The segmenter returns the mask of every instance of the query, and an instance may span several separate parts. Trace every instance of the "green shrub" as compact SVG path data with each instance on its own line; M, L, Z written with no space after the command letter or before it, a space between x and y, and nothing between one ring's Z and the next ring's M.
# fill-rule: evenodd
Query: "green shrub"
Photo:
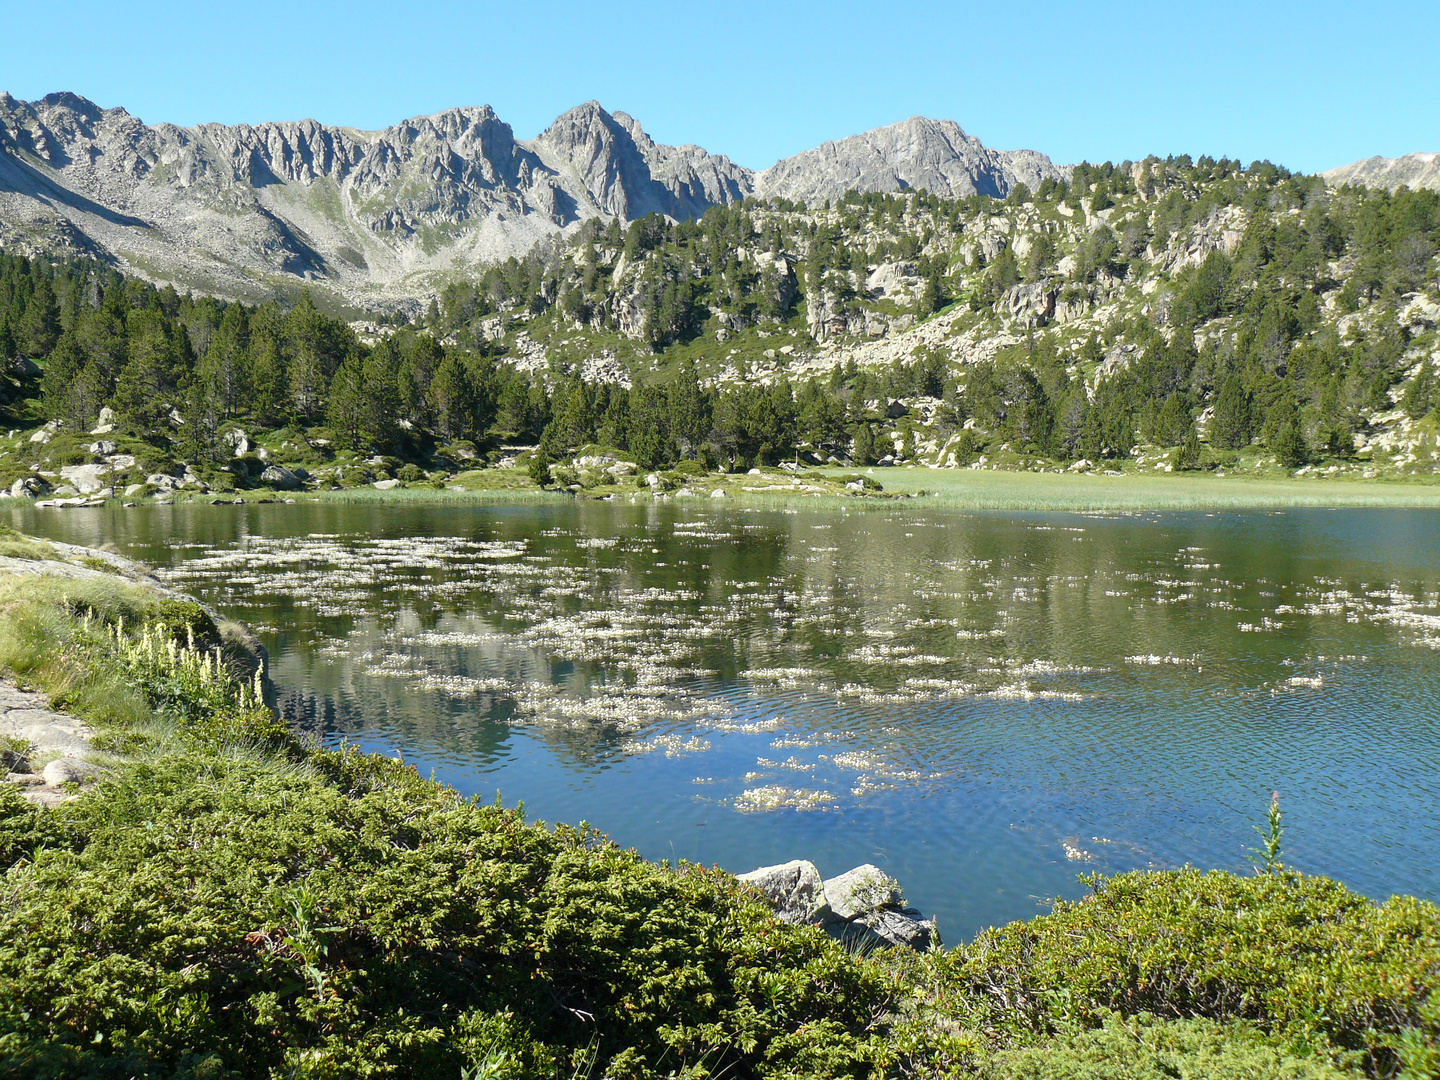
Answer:
M519 1074L570 1074L592 1054L610 1076L676 1075L688 1068L739 1076L861 1076L889 1055L883 1018L894 987L815 929L781 926L722 872L653 865L585 830L530 825L515 811L476 805L379 759L350 752L318 754L313 767L284 769L246 756L182 755L131 766L51 816L65 836L38 841L4 817L0 842L33 851L33 860L11 868L0 923L0 1073L30 1075L192 1075L201 1056L215 1075L453 1076L498 1050Z
M981 1080L1215 1080L1219 1078L1243 1078L1247 1080L1342 1080L1346 1075L1321 1057L1299 1057L1241 1023L1222 1025L1210 1020L1162 1021L1145 1013L1128 1019L1111 1013L1099 1029L1063 1035L1040 1046L1015 1048L995 1055L980 1068Z
M1379 906L1325 878L1278 873L1244 877L1189 869L1175 872L1135 872L1092 882L1093 894L1079 902L1058 904L1052 914L987 932L937 962L945 1007L976 1028L1001 1030L1021 1039L1042 1037L1072 1025L1094 1026L1111 1010L1130 1015L1146 1012L1169 1018L1207 1017L1219 1021L1242 1020L1297 1042L1324 1044L1352 1056L1373 1075L1388 1075L1440 1035L1440 1017L1430 999L1440 982L1440 908L1415 898L1396 897Z

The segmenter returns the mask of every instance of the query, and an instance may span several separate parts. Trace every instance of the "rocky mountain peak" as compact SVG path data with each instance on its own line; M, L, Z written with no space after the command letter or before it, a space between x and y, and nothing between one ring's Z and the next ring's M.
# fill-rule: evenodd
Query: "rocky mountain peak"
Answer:
M523 140L487 105L454 108L371 132L307 119L254 124L146 125L121 108L106 108L68 91L27 103L0 92L0 244L22 250L94 255L183 288L255 300L303 279L365 306L411 303L430 296L449 275L531 250L537 243L597 216L629 221L654 212L681 220L758 193L817 203L850 190L891 191L920 186L943 194L1004 193L1021 180L1031 186L1060 171L1041 153L991 151L952 122L919 117L808 151L759 174L695 145L670 146L655 142L632 115L589 101L561 115L534 140Z
M760 174L756 183L761 194L792 199L810 204L837 199L850 190L890 192L919 188L947 197L962 197L979 194L1003 197L1017 183L1065 175L1047 156L1031 151L1012 152L1012 156L989 149L954 122L917 116L898 123L832 142L781 161Z
M1440 153L1412 153L1396 158L1374 157L1320 173L1321 177L1331 186L1356 185L1385 188L1393 191L1402 186L1440 190Z

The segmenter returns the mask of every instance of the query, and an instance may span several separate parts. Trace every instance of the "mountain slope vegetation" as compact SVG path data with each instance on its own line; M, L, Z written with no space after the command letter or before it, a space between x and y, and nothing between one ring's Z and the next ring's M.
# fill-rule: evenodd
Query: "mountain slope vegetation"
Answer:
M540 482L589 445L644 472L691 460L703 469L733 471L785 461L1029 468L1310 471L1368 476L1433 473L1437 460L1437 263L1440 193L1339 188L1262 163L1177 160L1076 167L1073 183L1049 180L1005 197L950 200L922 193L854 195L814 210L776 199L712 208L696 220L589 221L576 234L452 284L414 321L345 325L308 301L252 307L158 289L92 262L0 259L0 350L12 358L7 484L59 487L56 469L86 464L113 469L107 488L154 483L157 471L244 487L271 465L300 469L322 485L389 478L438 479L538 444ZM90 449L102 408L125 446Z

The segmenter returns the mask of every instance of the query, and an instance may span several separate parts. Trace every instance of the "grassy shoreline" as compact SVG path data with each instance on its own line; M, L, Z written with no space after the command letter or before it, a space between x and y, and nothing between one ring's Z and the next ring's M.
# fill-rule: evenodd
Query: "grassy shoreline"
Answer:
M1343 479L1310 476L1285 478L1183 473L1064 474L1049 472L889 467L863 471L883 487L881 492L847 492L836 481L856 471L834 468L807 470L826 479L823 487L780 469L765 469L762 475L710 474L693 478L693 490L657 494L626 484L581 491L538 487L507 470L479 470L465 475L466 484L439 488L417 485L382 490L367 486L287 492L255 489L223 495L177 493L174 504L243 503L247 505L276 502L422 505L557 504L573 498L627 502L663 499L708 503L714 490L723 490L728 501L753 506L863 507L1043 511L1196 511L1301 508L1440 508L1440 483L1398 478ZM34 505L30 499L0 497L0 508ZM116 497L102 504L110 508L128 504ZM137 505L165 505L147 501Z

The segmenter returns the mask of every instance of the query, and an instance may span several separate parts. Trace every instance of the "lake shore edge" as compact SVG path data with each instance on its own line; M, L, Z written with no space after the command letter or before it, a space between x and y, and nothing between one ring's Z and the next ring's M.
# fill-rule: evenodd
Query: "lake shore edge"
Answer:
M724 871L646 862L589 829L528 822L519 810L479 805L392 758L300 742L268 707L264 673L243 629L105 551L54 544L8 532L0 538L0 668L91 726L101 756L81 798L42 811L0 784L0 855L15 902L0 920L0 1071L55 1077L161 1066L176 1076L430 1074L714 1076L718 1063L740 1076L1032 1076L1040 1065L1070 1073L1086 1058L1180 1059L1202 1068L1244 1067L1257 1076L1385 1076L1435 1063L1440 1022L1428 1004L1440 982L1440 908L1403 896L1377 906L1332 882L1273 868L1254 877L1200 871L1142 872L1091 881L1091 896L939 954L848 951L816 928L786 924ZM1137 960L1133 941L1160 943Z

